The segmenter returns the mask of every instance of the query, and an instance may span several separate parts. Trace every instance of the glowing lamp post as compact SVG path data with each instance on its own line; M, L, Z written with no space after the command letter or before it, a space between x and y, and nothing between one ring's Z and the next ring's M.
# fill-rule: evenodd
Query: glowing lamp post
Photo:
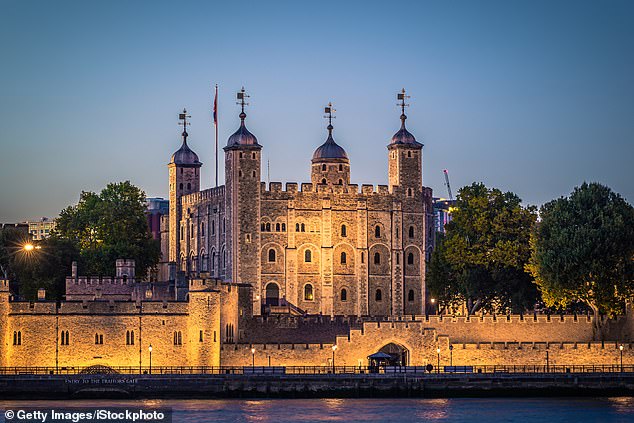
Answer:
M151 343L148 348L149 352L149 373L152 374L152 351L153 349Z
M332 369L333 375L335 372L335 354L337 347L337 345L333 345L332 348Z
M440 371L440 347L438 347L436 351L437 351L437 373L441 372Z
M437 299L433 298L429 301L431 301L432 309L435 315L436 313L437 315L436 301L436 300Z
M254 364L255 350L256 352L255 348L252 347L251 349L252 359L252 369L254 368Z
M621 345L619 345L620 355L620 372L623 372L623 353L624 347L621 343Z

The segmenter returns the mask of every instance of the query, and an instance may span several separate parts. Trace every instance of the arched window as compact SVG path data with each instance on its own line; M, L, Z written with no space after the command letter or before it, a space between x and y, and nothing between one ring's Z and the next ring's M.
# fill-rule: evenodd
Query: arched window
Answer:
M310 249L306 249L308 250L305 250L305 262L307 262L307 263L312 261L312 254Z
M182 191L183 187L183 183L180 183L179 186L179 187Z
M345 224L341 226L341 236L343 237L347 237L347 229Z
M296 232L300 232L300 224L298 223L296 223Z
M412 197L412 189L410 188L408 188L407 192L407 196L410 197Z
M130 332L128 331L126 331L126 345L130 345Z
M261 223L261 231L264 232L265 230L265 224L263 223Z
M345 252L342 252L341 255L341 264L346 264L347 262L347 256Z
M410 252L407 257L407 264L409 265L413 265L414 263L414 257L413 253Z
M266 223L266 230L268 233L271 229L271 225L270 223Z
M382 301L382 293L381 289L377 289L375 293L375 301Z
M103 334L95 334L95 344L98 345L102 345L103 343Z
M362 252L361 255L361 263L364 263L364 257L365 259L364 255L364 252Z
M326 171L327 169L326 164L322 164L322 171Z
M277 222L275 228L276 232L279 232L280 230L280 224L278 223Z
M312 301L314 299L313 292L313 286L310 284L306 284L304 288L304 300L308 301Z
M414 300L414 290L410 289L408 293L408 300L409 302L413 302Z
M286 231L286 224L284 223L283 222L281 228L283 233L284 232Z
M379 225L378 224L375 228L375 238L380 238L381 236L381 229Z
M339 164L339 170L340 172L343 171L343 165L341 164Z
M205 224L203 221L201 224L201 236L204 237L205 235Z
M211 235L215 235L215 221L212 220L211 225Z
M341 179L339 179L338 182L339 185L342 185L343 184L343 180Z
M325 184L327 183L327 181L325 178L321 180L323 181L320 183Z
M239 177L242 178L243 174L242 170L239 170Z
M407 156L409 158L413 157L412 156L411 151L408 151Z
M180 234L180 238L181 240L184 239L184 226L181 226Z
M411 226L409 228L409 234L408 232L409 238L414 238L414 228L415 227Z
M379 252L376 252L374 255L374 264L379 265L381 262L381 257Z
M341 292L340 297L342 302L347 301L347 290L345 288L341 290Z
M191 190L191 183L187 183L187 189L190 190Z
M269 249L268 254L268 261L271 262L275 262L276 260L276 253L275 249Z
M303 222L301 225L301 232L305 232L305 225Z
M396 260L396 264L399 265L400 263L400 254L397 252L395 255Z

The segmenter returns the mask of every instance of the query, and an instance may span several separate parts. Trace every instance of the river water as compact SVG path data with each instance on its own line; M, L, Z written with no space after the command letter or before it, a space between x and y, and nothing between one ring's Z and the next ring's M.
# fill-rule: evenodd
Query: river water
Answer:
M614 398L465 398L443 399L325 399L189 400L145 400L129 401L107 400L55 401L0 401L0 410L15 409L21 407L61 408L66 407L139 407L145 410L160 408L172 408L174 423L231 422L285 423L290 422L453 422L485 423L511 422L534 423L583 422L634 422L634 397L618 397ZM5 421L3 414L0 421Z

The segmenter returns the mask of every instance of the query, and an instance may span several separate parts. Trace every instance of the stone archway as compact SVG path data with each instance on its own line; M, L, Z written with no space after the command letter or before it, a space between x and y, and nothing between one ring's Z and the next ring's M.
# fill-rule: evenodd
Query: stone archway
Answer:
M266 297L265 300L266 305L277 306L279 305L279 287L276 282L271 282L266 285L265 292Z
M407 366L409 363L409 353L408 349L401 345L392 342L382 347L378 352L384 353L389 355L393 358L387 361L389 365L402 366Z

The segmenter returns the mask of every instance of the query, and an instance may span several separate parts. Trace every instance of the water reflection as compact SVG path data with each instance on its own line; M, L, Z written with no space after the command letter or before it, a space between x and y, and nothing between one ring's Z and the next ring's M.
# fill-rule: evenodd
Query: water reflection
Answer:
M386 398L370 399L318 399L188 400L97 400L61 401L0 401L0 409L27 407L57 408L64 407L127 407L160 408L170 407L174 410L173 423L234 422L270 423L291 422L357 422L361 423L380 422L470 422L476 421L489 422L554 423L575 421L626 422L634 421L634 398L626 397L612 398L483 398L421 399Z

